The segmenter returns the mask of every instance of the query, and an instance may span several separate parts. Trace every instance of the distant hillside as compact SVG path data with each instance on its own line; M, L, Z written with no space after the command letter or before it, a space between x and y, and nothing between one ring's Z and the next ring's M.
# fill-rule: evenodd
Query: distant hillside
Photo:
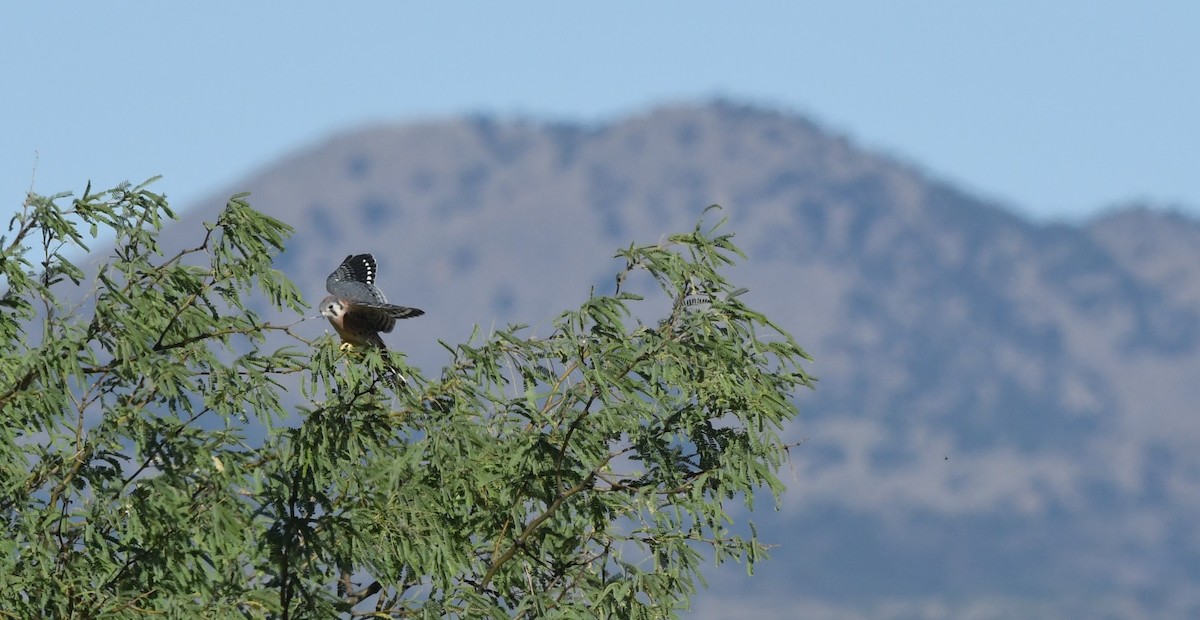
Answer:
M760 618L1200 617L1200 423L1200 223L1183 215L1140 208L1116 212L1082 226L1036 224L931 178L911 165L874 154L797 116L722 101L705 105L668 107L609 124L589 126L471 118L368 128L338 136L278 162L195 208L171 233L189 241L229 193L249 190L252 204L299 228L279 264L318 301L326 275L347 253L371 251L379 258L381 283L393 301L425 308L427 316L398 328L389 341L431 370L442 362L436 340L463 341L474 324L530 323L535 331L560 311L585 299L589 286L610 287L615 248L691 228L706 205L720 202L750 260L735 271L734 281L751 289L744 299L783 323L816 358L817 392L799 395L803 418L791 434L808 439L785 474L791 487L781 511L756 516L763 537L780 545L752 580L737 569L723 571L693 616L716 619L751 610Z

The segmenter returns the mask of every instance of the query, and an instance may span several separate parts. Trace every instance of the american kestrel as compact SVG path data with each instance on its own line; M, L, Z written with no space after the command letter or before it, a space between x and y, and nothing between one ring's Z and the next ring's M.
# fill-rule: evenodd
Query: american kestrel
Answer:
M385 295L374 285L377 269L376 261L371 254L348 255L338 268L327 277L326 287L330 295L320 302L321 315L326 317L345 343L355 346L372 346L387 349L379 333L390 333L394 327L396 320L416 317L425 313L420 309L388 304Z

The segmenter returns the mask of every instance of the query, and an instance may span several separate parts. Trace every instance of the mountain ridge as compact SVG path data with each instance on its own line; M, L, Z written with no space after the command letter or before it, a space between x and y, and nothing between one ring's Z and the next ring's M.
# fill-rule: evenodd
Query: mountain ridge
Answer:
M1200 428L1191 421L1200 390L1200 221L1182 214L1132 207L1076 224L1032 222L893 157L871 153L797 115L717 100L665 107L606 123L582 125L478 117L369 127L331 137L282 160L231 189L252 191L251 204L298 227L278 264L314 300L321 298L324 276L347 254L373 250L380 262L380 283L394 301L426 309L419 325L402 325L390 340L422 366L438 365L437 340L462 341L475 323L530 322L536 331L560 309L582 302L591 286L610 288L614 249L691 229L706 206L718 202L749 259L734 270L734 281L751 289L743 299L784 325L814 356L818 391L798 396L803 418L789 433L809 440L795 455L795 475L779 515L756 515L765 538L825 541L813 558L785 556L759 567L770 579L722 582L719 595L785 618L800 609L834 611L849 617L908 617L940 605L949 618L985 599L998 616L1033 609L1041 616L1145 617L1200 610L1186 586L1200 578L1200 538L1193 524L1199 514ZM222 203L214 199L188 211L168 235L191 232ZM823 563L830 571L808 583L786 577L819 573Z

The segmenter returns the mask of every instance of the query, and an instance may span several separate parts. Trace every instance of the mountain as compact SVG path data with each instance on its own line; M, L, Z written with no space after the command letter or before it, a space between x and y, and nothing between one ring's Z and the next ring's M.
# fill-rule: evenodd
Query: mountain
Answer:
M762 509L754 517L763 538L778 545L750 579L739 566L718 569L690 617L831 618L1099 618L1200 617L1200 422L1200 222L1179 213L1133 206L1078 225L1031 222L902 161L873 153L794 114L719 101L669 107L598 125L472 118L369 127L336 136L284 159L193 208L167 234L190 242L232 192L252 191L251 204L298 227L279 265L317 301L327 273L347 254L370 251L378 257L381 284L394 302L424 308L427 316L399 326L388 341L430 372L444 361L436 340L462 341L473 327L523 322L543 331L558 312L584 300L591 286L610 291L615 249L692 228L706 205L719 203L748 258L731 278L751 291L742 299L781 323L814 355L818 390L796 396L803 414L789 434L804 441L783 476L790 487L778 512ZM317 335L328 326L315 320L299 329Z

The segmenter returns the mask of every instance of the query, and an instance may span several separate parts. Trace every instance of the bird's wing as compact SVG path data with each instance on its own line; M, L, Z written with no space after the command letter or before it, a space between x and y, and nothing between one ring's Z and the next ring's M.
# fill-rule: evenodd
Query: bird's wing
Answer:
M364 283L370 285L374 283L377 271L377 265L374 257L370 254L348 255L334 272L330 274L327 282L344 281L352 281Z
M353 301L343 319L343 324L356 332L373 331L387 333L391 332L397 319L405 319L420 316L424 314L423 310L414 308L382 303L374 303Z
M374 284L377 272L377 266L372 254L348 255L341 264L327 278L326 286L329 293L347 300L386 304L386 297Z

